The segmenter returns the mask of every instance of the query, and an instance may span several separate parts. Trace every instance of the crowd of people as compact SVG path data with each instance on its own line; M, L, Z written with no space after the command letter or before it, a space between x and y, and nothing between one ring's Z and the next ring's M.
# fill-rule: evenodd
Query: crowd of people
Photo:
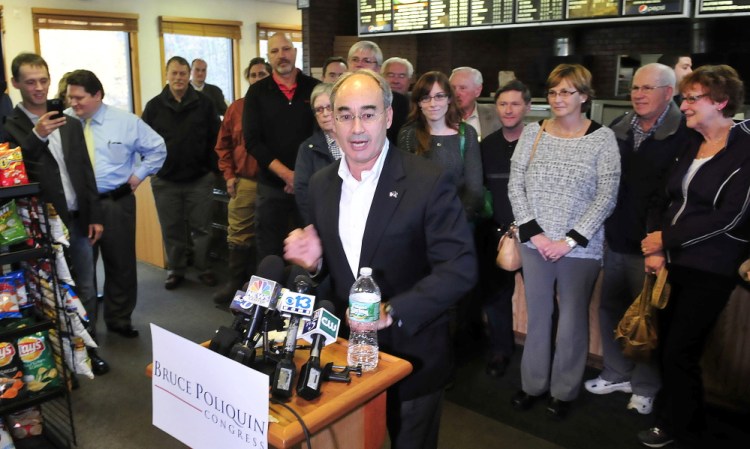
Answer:
M95 74L83 69L66 74L61 91L69 105L68 116L53 118L46 108L50 72L41 56L21 53L12 63L13 84L23 99L3 124L3 138L21 146L30 178L41 183L43 199L53 203L71 232L71 254L79 293L92 319L92 336L97 314L93 262L100 252L105 268L103 319L108 329L130 339L139 336L130 319L136 304L134 189L150 175L167 257L166 289L178 289L192 264L201 282L212 287L218 282L208 257L211 215L206 212L217 176L222 176L229 196L227 282L216 291L213 301L225 306L266 255L279 255L307 269L344 317L350 288L362 266L370 267L383 295L379 337L381 349L410 361L415 370L388 391L387 422L392 448L436 448L444 390L451 381L453 361L451 328L467 317L454 311L462 306L482 314L488 342L487 375L504 376L515 349L512 302L517 273L502 271L495 263L500 237L512 228L519 242L528 319L521 365L521 388L509 405L522 413L544 398L548 416L563 421L583 387L593 394L630 393L627 409L655 416L653 427L637 435L643 445L659 448L675 442L688 447L701 447L705 420L699 361L704 343L738 280L738 267L748 257L750 186L750 125L732 120L744 103L744 86L736 71L727 65L692 67L688 56L666 56L635 71L630 92L632 111L604 125L586 117L595 96L591 72L579 64L559 64L546 79L549 119L527 123L532 93L520 80L512 80L493 93L494 104L478 103L484 87L480 71L460 66L448 74L429 70L414 80L414 66L402 57L386 59L373 41L357 41L346 56L326 59L320 81L295 68L296 50L288 37L279 32L268 39L268 60L253 57L243 74L250 85L246 95L227 107L221 89L206 82L207 62L174 56L166 64L167 86L147 104L140 118L104 105L104 89ZM651 360L627 359L614 338L614 328L642 287L645 275L668 269L672 296L659 317L660 348ZM597 378L584 380L589 338L589 303L600 271L603 275L599 320L604 366ZM95 374L106 374L109 365L91 349Z

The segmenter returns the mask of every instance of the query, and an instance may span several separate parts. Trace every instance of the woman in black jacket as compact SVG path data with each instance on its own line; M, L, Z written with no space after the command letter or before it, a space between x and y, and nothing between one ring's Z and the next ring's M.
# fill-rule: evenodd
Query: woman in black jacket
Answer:
M659 316L660 359L664 383L656 401L657 408L656 427L639 433L640 442L649 447L662 447L677 440L687 447L706 447L702 438L705 425L702 382L699 362L705 342L737 282L737 269L748 253L750 190L750 120L735 124L731 118L743 104L744 87L735 70L727 65L701 66L683 79L679 86L683 99L681 106L688 127L696 131L667 182L665 208L658 214L653 229L642 242L647 271L656 272L667 263L672 291L668 305Z
M310 214L308 200L308 189L310 178L320 169L341 158L342 153L336 141L334 126L334 119L330 97L333 85L328 83L320 83L312 90L310 103L316 118L316 128L312 135L301 144L298 151L295 167L294 185L296 202L300 213L305 225L309 223Z

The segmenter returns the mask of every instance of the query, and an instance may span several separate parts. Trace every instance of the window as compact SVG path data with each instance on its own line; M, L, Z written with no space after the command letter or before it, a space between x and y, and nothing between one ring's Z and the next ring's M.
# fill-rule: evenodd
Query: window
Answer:
M141 109L138 71L133 69L138 57L137 50L138 15L89 11L75 11L32 8L32 14L36 47L37 52L44 57L50 69L51 81L50 96L57 94L57 85L62 76L69 71L85 68L95 73L104 86L106 103L131 112L140 113Z
M162 42L162 74L165 81L165 65L167 60L174 56L184 57L189 63L196 58L204 59L207 63L207 75L206 82L220 87L229 104L240 94L236 91L240 88L238 63L239 57L239 44L242 22L204 19L179 18L162 16L160 20L160 38Z
M300 27L293 25L278 25L262 23L257 23L257 30L258 55L268 60L268 38L276 33L281 32L287 34L291 39L294 46L297 50L297 55L295 63L296 68L303 69L304 65L303 50L303 35Z

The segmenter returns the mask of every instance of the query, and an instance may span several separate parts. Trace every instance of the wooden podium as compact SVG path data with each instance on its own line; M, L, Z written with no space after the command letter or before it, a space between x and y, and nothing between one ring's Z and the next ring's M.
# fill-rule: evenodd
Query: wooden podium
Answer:
M353 373L351 383L323 382L321 389L321 396L312 401L307 401L294 395L287 404L301 417L310 433L313 448L381 449L385 441L386 429L385 413L386 407L386 389L408 375L412 370L411 364L405 360L381 352L378 367L373 371L358 377ZM282 405L269 403L269 421L268 444L276 449L299 448L306 448L304 431L294 414ZM321 367L330 362L345 367L348 342L340 337L337 342L325 347L321 352ZM309 351L296 351L295 358L298 372L309 356ZM146 374L151 377L152 365L146 366ZM297 343L301 345L308 343L301 340Z

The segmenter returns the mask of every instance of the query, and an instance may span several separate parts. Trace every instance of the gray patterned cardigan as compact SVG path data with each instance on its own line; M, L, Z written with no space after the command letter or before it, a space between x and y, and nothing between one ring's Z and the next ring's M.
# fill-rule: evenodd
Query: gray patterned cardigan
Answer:
M554 241L569 235L579 243L567 256L601 260L603 253L604 230L602 225L615 206L620 174L620 157L614 133L593 121L586 134L579 138L559 138L545 132L539 141L535 155L529 167L529 159L533 143L540 129L540 123L532 123L525 127L512 158L509 185L509 197L515 218L520 227L520 236L527 246L535 248L528 238L541 232Z

